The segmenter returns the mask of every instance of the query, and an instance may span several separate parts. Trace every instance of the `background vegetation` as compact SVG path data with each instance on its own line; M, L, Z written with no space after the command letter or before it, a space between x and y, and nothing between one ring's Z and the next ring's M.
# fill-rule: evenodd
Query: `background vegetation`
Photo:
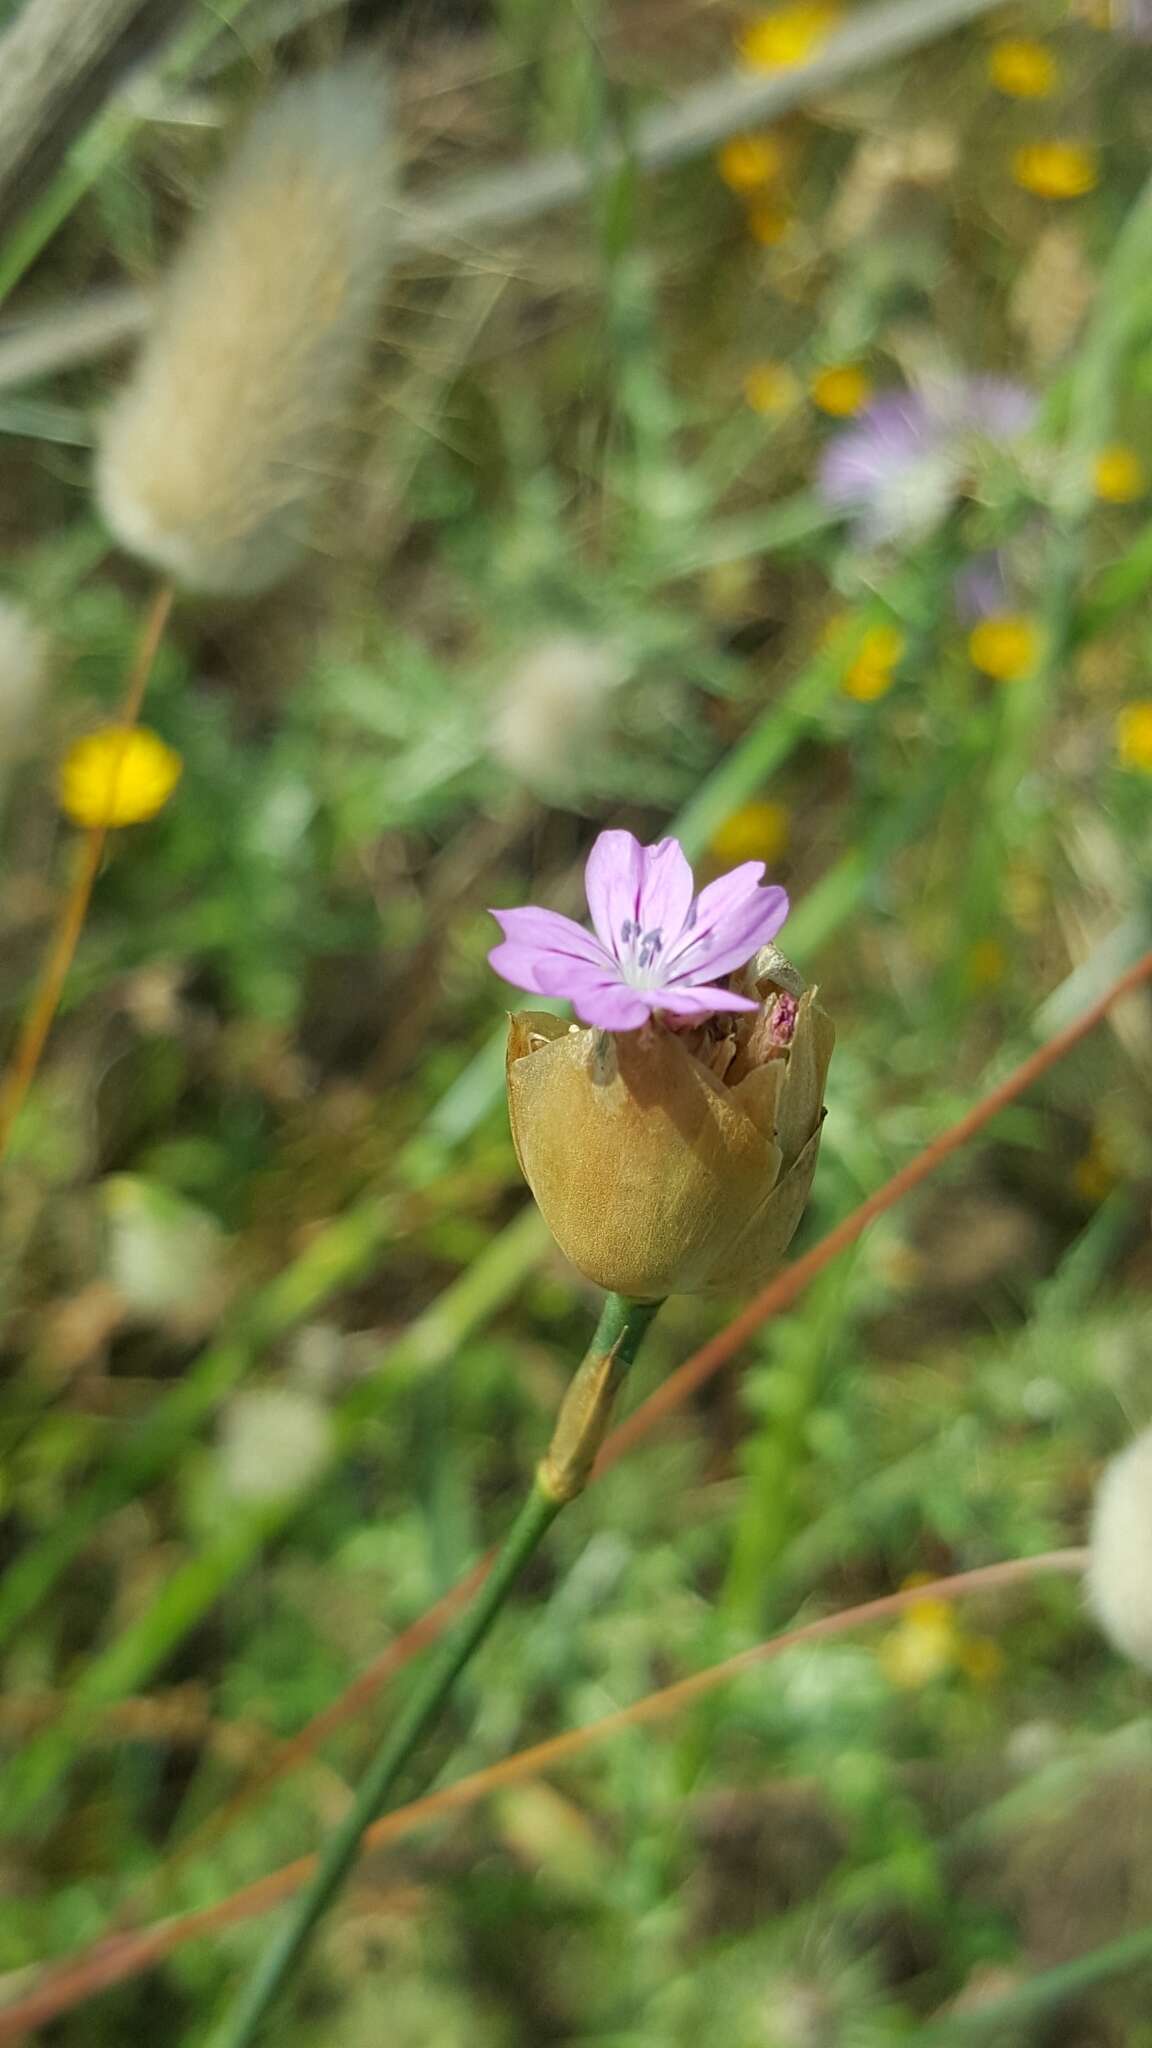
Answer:
M506 0L480 11L331 9L286 32L261 5L131 121L8 309L27 318L161 268L236 116L278 75L382 39L393 60L409 191L568 144L592 162L591 194L565 210L403 252L323 547L291 584L259 602L178 602L145 709L185 767L167 809L112 841L59 1024L0 1181L6 1324L2 1486L0 1967L11 2000L33 1964L100 1937L117 1917L201 1906L315 1846L408 1675L296 1769L198 1832L503 1530L595 1309L528 1209L505 1125L489 905L545 900L579 915L581 859L603 823L659 837L676 817L702 876L758 855L794 897L785 942L838 1020L825 1146L802 1250L1152 943L1152 504L1152 201L1143 193L1152 102L1147 53L1111 24L1035 4L995 12L813 98L775 125L760 173L699 151L658 174L628 155L638 110L731 67L745 19L698 0L587 10ZM369 1859L328 1928L282 2045L671 2048L713 2029L736 2048L881 2048L911 2038L1147 2045L1152 1892L1149 1690L1092 1635L1075 1584L1046 1580L793 1652L651 1730L632 1730ZM451 1777L610 1711L778 1629L910 1581L1081 1541L1096 1471L1151 1413L1152 1019L1135 997L923 1193L885 1219L572 1513L464 1688L437 1750ZM50 677L32 702L1 640L4 1013L13 1032L74 857L52 790L63 749L116 704L151 585L98 528L88 446L118 367L100 360L0 389L2 593L50 631ZM945 372L1010 374L1041 401L1028 457L987 464L932 531L873 548L820 495L820 453L867 395ZM68 2047L200 2039L265 1927L257 1920L195 1943L32 2036ZM956 579L997 547L1028 657L978 669ZM725 1320L725 1305L673 1301L640 1361L641 1395ZM1006 94L995 53L1024 36L1051 53L1043 91ZM1016 152L1054 140L1075 152L1037 193ZM803 9L812 49L832 24Z

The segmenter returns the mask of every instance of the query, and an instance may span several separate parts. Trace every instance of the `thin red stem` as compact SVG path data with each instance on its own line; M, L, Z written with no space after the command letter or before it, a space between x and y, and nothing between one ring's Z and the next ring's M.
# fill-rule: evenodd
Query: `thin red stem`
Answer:
M1075 1574L1085 1569L1087 1551L1066 1548L1029 1558L1004 1561L892 1593L791 1629L649 1695L586 1726L551 1737L384 1816L361 1839L360 1854L386 1847L423 1825L475 1804L490 1792L527 1777L536 1777L619 1732L667 1717L733 1679L799 1645L821 1642L862 1626L892 1618L928 1599L953 1600L1030 1581L1046 1573ZM80 1954L48 1966L30 1994L0 2012L0 2043L15 2041L110 1987L138 1975L188 1942L265 1913L299 1890L311 1876L316 1858L309 1856L292 1862L210 1906L166 1919L137 1932L115 1933Z
M763 1324L793 1304L829 1262L859 1239L865 1229L929 1176L1091 1032L1117 1002L1152 979L1152 951L1119 977L1089 1009L1017 1066L1008 1077L865 1200L805 1254L784 1268L728 1325L683 1363L609 1438L592 1478L619 1461L715 1374ZM463 1580L381 1652L337 1699L270 1758L255 1780L247 1783L182 1847L169 1869L214 1838L249 1799L304 1761L327 1737L356 1717L401 1667L438 1637L469 1598L488 1567L490 1556L480 1559Z
M16 1122L38 1068L76 950L102 860L108 827L100 824L86 831L60 921L23 1021L0 1091L0 1161L5 1155ZM145 619L117 721L126 729L135 725L173 600L172 588L166 585L157 592Z

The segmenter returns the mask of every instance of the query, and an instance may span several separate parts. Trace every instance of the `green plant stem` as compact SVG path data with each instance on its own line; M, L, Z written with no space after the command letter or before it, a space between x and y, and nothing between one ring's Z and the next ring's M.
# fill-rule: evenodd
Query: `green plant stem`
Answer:
M400 1203L375 1197L356 1206L318 1237L302 1258L255 1298L238 1329L206 1350L181 1387L164 1398L122 1452L111 1451L96 1477L0 1582L0 1644L43 1597L102 1518L154 1480L247 1372L259 1350L358 1275L401 1216ZM69 1765L95 1717L114 1700L144 1685L220 1596L300 1510L301 1497L293 1496L238 1517L210 1536L164 1584L154 1601L76 1675L67 1714L28 1742L0 1776L0 1827L23 1827ZM338 1455L414 1381L443 1365L508 1299L537 1263L548 1242L546 1227L531 1203L380 1358L378 1370L346 1397L335 1416ZM789 930L799 954L813 956L843 928L892 854L910 839L939 805L956 771L955 758L912 788L905 804L879 813L863 842L831 867L793 915ZM445 1149L471 1128L481 1111L460 1098L437 1138ZM467 1069L475 1084L481 1055ZM504 1032L496 1048L503 1072Z
M245 1511L235 1511L168 1577L154 1599L75 1676L65 1712L56 1723L30 1738L0 1775L0 1828L23 1827L63 1774L103 1707L143 1685L211 1607L222 1591L287 1524L300 1507L299 1496L290 1495ZM334 1452L340 1456L362 1439L364 1428L401 1399L412 1386L447 1362L511 1296L538 1262L549 1236L537 1209L530 1203L380 1357L376 1370L350 1392L332 1413ZM220 1344L204 1355L212 1373L194 1389L197 1404L228 1391L250 1356L241 1344ZM41 1560L41 1577L58 1559L61 1544L50 1537L27 1561ZM98 1494L106 1513L118 1504L121 1496L115 1483ZM76 1534L73 1517L63 1518L60 1536L70 1543ZM25 1599L34 1588L20 1580L11 1591ZM7 1622L12 1607L0 1597L0 1613ZM151 1435L146 1442L150 1457L159 1447ZM124 1480L119 1466L111 1476Z
M140 79L134 79L132 93L125 89L118 93L83 135L73 144L55 178L6 239L0 253L0 302L5 300L59 228L65 223L85 195L118 159L148 117L138 111ZM233 25L250 0L215 0L213 5L202 10L150 74L165 88L178 84L224 27Z
M559 1432L484 1582L455 1629L448 1633L362 1780L347 1815L330 1836L311 1883L294 1904L213 2041L212 2048L251 2048L272 2006L297 1969L326 1910L335 1899L357 1855L362 1834L379 1813L418 1744L436 1725L459 1679L490 1630L522 1572L567 1501L577 1496L586 1475L578 1453L556 1465ZM584 1434L582 1449L605 1429L614 1397L660 1304L635 1302L610 1294L572 1389L592 1380L604 1391L590 1431Z
M918 2031L918 2048L947 2048L947 2044L979 2040L1008 2028L1014 2029L1011 2038L1021 2041L1032 2022L1108 1979L1148 1965L1152 1960L1152 1927L1143 1926L1114 1941L1027 1980L1001 1998L967 2012L953 2014Z

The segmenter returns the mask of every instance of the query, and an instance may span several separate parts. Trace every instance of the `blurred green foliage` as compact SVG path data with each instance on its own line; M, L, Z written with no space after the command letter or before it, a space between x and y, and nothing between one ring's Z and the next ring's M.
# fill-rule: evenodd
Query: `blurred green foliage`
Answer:
M10 1973L99 1936L138 1887L150 1913L206 1903L308 1848L342 1806L389 1695L157 1885L154 1874L235 1789L456 1579L501 1527L541 1447L594 1306L524 1206L500 1093L503 992L487 971L488 904L545 900L578 914L580 862L601 823L681 832L703 874L750 802L777 807L771 866L794 896L785 939L839 1022L824 1157L802 1244L812 1241L1151 941L1152 770L1117 747L1117 714L1149 695L1150 503L1099 504L1060 460L1120 440L1152 463L1152 319L1143 78L1120 39L1036 5L861 78L786 121L785 236L766 248L710 161L627 175L499 248L404 259L324 549L291 587L252 606L179 604L145 709L186 767L169 808L113 841L51 1048L0 1185L7 1372L2 1431L0 1968ZM711 2027L740 2048L890 2048L913 2037L1145 2048L1151 1890L1148 1691L1088 1633L1074 1589L1046 1582L958 1611L935 1670L913 1683L888 1630L793 1652L658 1729L629 1732L370 1861L328 1928L285 2042L486 2048L679 2048ZM1148 1418L1152 1034L1140 1003L1119 1013L918 1200L885 1219L675 1425L632 1454L569 1519L465 1685L432 1762L452 1777L628 1702L789 1622L930 1575L1080 1540L1099 1462ZM64 746L116 704L148 586L94 528L84 447L115 372L92 365L40 381L0 403L7 492L0 583L52 631L53 679L19 762L3 772L5 1016L14 1027L70 866L51 781ZM733 22L693 3L586 18L509 0L473 26L410 20L397 62L420 174L627 127L631 104L728 63ZM1017 375L1043 398L1046 459L994 468L923 544L869 554L819 500L819 449L838 429L805 396L813 370L860 360L879 389L949 366ZM217 148L197 131L136 115L25 284L20 311L158 261ZM101 2048L147 2029L194 2044L263 1933L258 1922L196 1944L54 2025L52 2041ZM973 669L953 594L958 570L1002 547L1047 638L1032 677L998 684ZM1063 127L1103 143L1100 188L1064 208L1012 186L1010 148ZM1058 104L997 100L985 77L990 33L1051 31L1068 77ZM260 66L324 61L347 27L339 8L208 81L219 116L256 94ZM641 1392L718 1325L714 1307L675 1301L647 1346ZM844 687L866 633L895 627L903 652L872 699ZM777 415L744 402L744 379L767 361L792 368L796 397Z

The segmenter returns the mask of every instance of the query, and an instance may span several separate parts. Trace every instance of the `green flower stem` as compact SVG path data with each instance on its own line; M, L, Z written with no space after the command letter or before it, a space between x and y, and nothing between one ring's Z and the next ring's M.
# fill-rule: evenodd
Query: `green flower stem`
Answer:
M336 1897L356 1857L362 1835L378 1814L417 1746L437 1723L460 1677L489 1632L520 1575L564 1505L582 1491L618 1391L660 1303L639 1303L609 1294L588 1351L566 1396L551 1447L481 1589L455 1628L449 1632L363 1778L349 1812L328 1839L312 1882L296 1901L215 2038L211 2048L251 2048L276 1999L296 1971L327 1908Z

